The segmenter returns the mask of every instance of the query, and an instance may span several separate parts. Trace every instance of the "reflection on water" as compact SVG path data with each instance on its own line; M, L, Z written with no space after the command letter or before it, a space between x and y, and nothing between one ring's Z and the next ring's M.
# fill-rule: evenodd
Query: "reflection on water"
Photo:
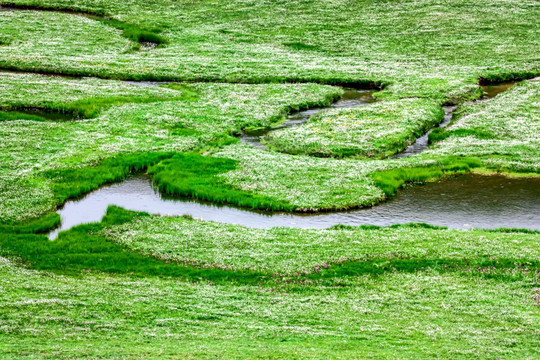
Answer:
M271 214L251 211L225 206L218 206L179 199L164 199L155 191L149 178L145 176L133 177L121 183L101 188L76 201L68 201L59 212L62 219L62 226L50 234L51 239L55 238L59 230L65 230L82 223L100 221L109 205L116 205L132 210L164 215L190 215L196 218L257 228L286 227L311 228L326 228L337 224L356 225L370 224L384 226L398 223L423 222L453 228L489 228L510 227L540 229L540 178L507 178L499 175L487 176L468 174L433 183L410 186L402 191L392 200L370 208L351 211L309 215L278 213Z
M505 83L489 85L483 85L482 87L485 93L485 98L489 99L494 97L501 93L506 91L508 90L517 84L517 82L509 82Z

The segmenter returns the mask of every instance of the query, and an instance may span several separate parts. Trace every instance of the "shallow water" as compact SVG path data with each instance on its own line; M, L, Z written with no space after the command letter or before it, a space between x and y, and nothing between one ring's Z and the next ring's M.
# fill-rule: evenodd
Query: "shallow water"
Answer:
M143 176L133 177L121 183L101 188L91 193L79 200L69 201L58 211L62 219L61 227L50 234L51 239L55 238L60 230L65 230L79 224L100 221L109 205L116 205L131 210L163 215L189 215L201 219L256 228L286 227L307 228L326 228L337 224L354 225L363 225L368 224L384 226L400 223L420 222L460 229L512 227L535 229L540 230L540 178L508 178L500 175L486 176L468 174L433 183L406 187L393 199L373 207L354 211L326 213L307 215L283 213L266 213L250 211L226 206L217 206L188 200L164 198L155 191L150 178Z
M418 154L422 152L428 148L429 142L428 136L434 128L432 128L423 135L421 137L417 138L415 142L407 147L406 149L401 152L390 157L392 158L402 158ZM437 127L443 128L447 126L450 122L453 116L453 112L458 106L443 106L445 113L443 120Z
M240 136L241 141L260 149L264 149L267 147L260 142L268 133L280 129L298 126L306 122L315 114L328 109L339 108L353 108L367 105L376 101L376 99L372 96L375 91L373 90L360 90L349 88L344 88L344 94L339 100L326 107L309 109L307 110L295 112L288 115L284 123L278 126L270 128L251 131L244 131Z

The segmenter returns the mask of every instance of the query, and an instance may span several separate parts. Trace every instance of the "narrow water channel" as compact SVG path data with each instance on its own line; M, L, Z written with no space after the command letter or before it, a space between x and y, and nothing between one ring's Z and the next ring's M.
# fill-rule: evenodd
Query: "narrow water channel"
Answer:
M429 145L429 141L428 137L434 128L432 128L410 145L403 151L390 157L393 158L402 158L418 154L426 150ZM517 84L517 82L510 82L491 85L483 85L484 95L480 101L490 99L507 90ZM445 115L442 122L435 127L443 128L447 126L452 119L454 110L459 106L456 105L443 106L445 111Z
M285 128L298 126L306 122L314 115L324 110L336 108L353 108L367 105L376 101L372 94L377 90L360 90L349 88L344 88L344 93L339 100L326 107L318 108L314 108L302 111L295 112L288 115L284 123L275 127L250 131L244 131L240 136L240 140L245 143L249 144L256 148L263 149L267 147L261 142L267 134L273 131Z
M399 223L420 222L460 229L514 227L540 230L540 178L509 178L498 175L487 176L467 174L424 185L407 186L393 199L373 207L354 211L314 214L267 213L250 211L227 206L218 206L189 200L165 198L155 191L150 178L143 176L133 177L123 182L98 189L79 200L69 201L58 211L62 220L61 227L49 234L50 239L56 238L58 232L83 223L100 221L109 205L115 205L131 210L163 215L188 215L205 220L256 228L286 227L305 228L327 228L336 224L353 225L376 225L385 226Z

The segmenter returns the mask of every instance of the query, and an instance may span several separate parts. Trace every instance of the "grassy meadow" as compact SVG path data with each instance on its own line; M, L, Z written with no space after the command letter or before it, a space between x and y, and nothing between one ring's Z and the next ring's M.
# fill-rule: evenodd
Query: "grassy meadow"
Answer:
M337 226L327 229L258 229L194 219L188 216L165 217L110 207L101 222L82 225L60 233L58 239L49 241L46 234L62 221L56 210L66 202L136 173L149 173L161 194L254 210L297 212L339 211L375 205L392 197L405 184L440 180L457 173L469 172L540 176L540 37L538 25L540 6L535 0L382 1L304 0L276 1L108 0L12 0L0 1L0 357L4 359L121 359L236 358L489 359L536 359L540 357L540 232L526 229L456 230L421 224L388 226ZM241 142L243 132L277 127L294 111L327 106L343 96L343 86L373 90L377 101L358 108L322 110L302 125L268 132L263 149ZM410 157L392 158L431 128L428 150ZM518 85L486 101L481 85L516 80ZM446 105L458 105L448 126L438 129Z

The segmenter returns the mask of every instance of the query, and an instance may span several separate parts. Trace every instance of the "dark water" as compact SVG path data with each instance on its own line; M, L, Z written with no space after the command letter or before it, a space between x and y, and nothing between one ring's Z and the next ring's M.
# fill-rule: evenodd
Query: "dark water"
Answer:
M286 121L280 125L272 128L253 130L255 131L244 131L240 136L240 140L257 148L263 149L267 148L261 142L265 135L273 131L280 129L298 126L306 122L315 114L326 109L341 108L352 108L366 105L374 102L377 100L372 96L375 90L358 90L350 88L344 88L344 94L338 101L326 107L320 108L315 108L303 111L299 111L288 115Z
M354 225L371 224L385 226L399 223L422 222L459 229L513 227L535 229L540 230L540 178L508 178L500 175L486 176L468 174L433 183L410 186L404 189L393 199L373 207L353 211L307 215L280 213L273 214L249 211L227 206L219 206L178 199L164 199L155 191L149 178L145 176L133 177L121 183L101 188L76 201L68 201L59 212L62 219L62 226L50 234L51 239L55 238L59 230L65 230L82 223L100 221L109 205L116 205L132 210L164 215L190 215L196 218L256 228L287 227L306 228L326 228L337 224Z
M489 99L494 97L501 93L506 91L508 90L517 84L517 82L513 81L515 82L509 82L491 85L485 85L481 86L483 89L485 93L485 98Z

